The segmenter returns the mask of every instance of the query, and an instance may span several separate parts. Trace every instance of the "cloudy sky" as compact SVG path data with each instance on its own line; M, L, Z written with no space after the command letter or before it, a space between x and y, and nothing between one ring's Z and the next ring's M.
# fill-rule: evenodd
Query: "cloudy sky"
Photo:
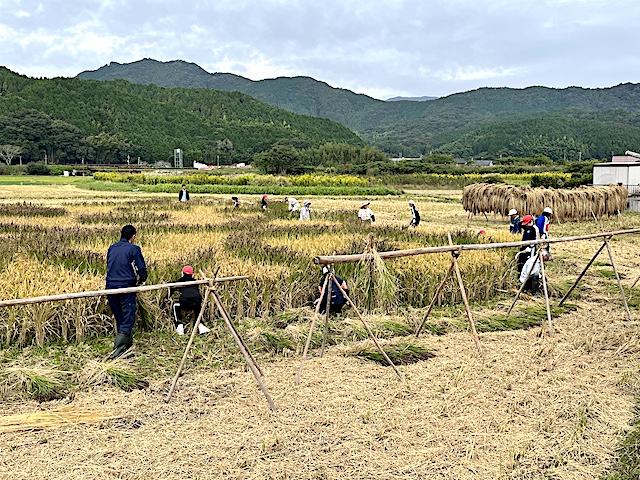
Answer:
M25 0L0 0L0 65L32 77L74 76L85 70L94 70L112 61L126 63L146 58L166 61L178 59L196 63L209 72L230 72L255 80L285 76L310 76L334 86L384 99L395 96L442 96L486 86L523 88L534 84L560 88L570 86L607 87L627 82L640 82L640 0L223 0Z

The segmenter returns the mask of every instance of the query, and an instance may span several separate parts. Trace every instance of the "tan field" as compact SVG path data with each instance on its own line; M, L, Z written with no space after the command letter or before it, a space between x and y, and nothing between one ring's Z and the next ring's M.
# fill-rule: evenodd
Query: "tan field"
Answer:
M305 365L299 386L295 382L303 344L281 354L257 352L256 359L265 372L264 381L277 407L273 413L231 339L221 327L214 333L229 346L219 355L235 356L236 362L211 363L201 337L169 404L164 401L177 365L176 361L149 378L149 387L128 392L106 385L81 387L62 399L39 403L33 400L9 399L0 404L0 479L90 478L391 479L596 479L614 470L619 446L631 431L640 390L640 338L637 294L629 289L640 273L638 254L639 235L625 235L611 240L613 257L630 300L631 322L627 318L605 249L569 301L575 307L553 318L554 336L548 335L543 297L523 296L512 313L517 316L532 308L540 314L539 327L508 331L481 331L482 356L475 347L462 304L440 311L437 318L449 320L446 335L409 336L410 342L434 352L434 358L398 367L404 378L399 380L392 369L348 354L361 345L371 345L370 340L343 341L330 345L321 359L314 349ZM370 199L377 221L373 229L410 223L407 199L415 199L423 220L418 229L444 232L465 229L475 232L485 229L487 241L518 240L508 233L508 220L500 217L468 216L460 205L461 191L411 191L401 198ZM123 200L145 196L138 192L112 194L80 190L73 186L2 186L0 198L4 204L20 200L81 210L83 202L100 198ZM554 305L601 245L601 240L554 244L548 275ZM638 228L640 215L627 213L598 221L551 224L554 237ZM150 336L136 344L136 363L151 355L180 357L188 340L166 334L161 345ZM505 313L516 290L485 301L477 298L471 305L474 318L483 323ZM312 218L324 211L353 209L355 217L361 198L313 198ZM151 238L143 250L153 261L172 257L171 239ZM291 247L310 256L332 253L326 244L290 239ZM428 262L444 274L451 256L439 255L438 259L404 259L400 262ZM206 204L193 209L182 221L198 223L207 212ZM419 321L425 310L400 309L399 314ZM239 261L222 274L245 273ZM102 278L96 277L86 281L86 288L101 286ZM67 355L79 355L83 345L69 345ZM358 322L351 311L336 322ZM108 242L90 246L97 252L108 248ZM246 204L256 203L260 196L240 198ZM27 346L24 361L36 350ZM273 237L273 246L288 242ZM33 291L48 291L36 282ZM211 233L210 243L223 241ZM240 329L249 339L255 332ZM381 321L367 314L366 321ZM490 252L484 260L496 261ZM469 283L483 283L480 276ZM15 222L34 221L26 217Z

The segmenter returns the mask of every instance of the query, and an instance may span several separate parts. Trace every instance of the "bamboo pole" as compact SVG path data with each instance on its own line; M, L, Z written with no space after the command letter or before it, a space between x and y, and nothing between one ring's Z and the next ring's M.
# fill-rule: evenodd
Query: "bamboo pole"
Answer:
M210 280L195 280L188 282L176 282L161 284L121 288L61 294L0 301L0 307L22 305L65 300L98 296L114 295L124 293L133 293L163 289L168 288L207 284ZM234 276L230 277L224 277L212 279L213 282L218 283L242 280L246 280L250 276Z
M426 313L424 316L422 321L415 333L417 339L425 323L435 305L446 282L450 276L452 271L454 267L453 259L442 281L438 287Z
M204 314L207 305L208 299L208 295L206 295L202 303L201 309L194 325L190 338L186 347L181 361L169 391L165 399L165 403L168 403L170 399L177 384L179 378L186 363L187 356L193 343L199 325Z
M610 260L617 282L625 309L628 320L632 321L626 298L620 279L617 269L615 265L610 246L609 242L609 238L606 238L605 241L606 246Z
M234 328L231 324L231 321L228 317L220 299L214 289L210 289L209 294L213 299L228 329L231 333L238 346L263 393L272 411L276 410L275 405L261 378L259 370L253 360L252 356L244 346L244 343Z
M561 306L575 288L597 257L606 246L606 242L603 243L585 267L569 290L566 293L560 301L558 305Z
M635 287L635 286L640 279L640 276L638 276L638 277L633 283L631 287L631 288Z
M606 237L611 237L617 235L640 233L640 228L634 229L577 236L525 241L482 244L472 244L441 246L384 252L377 252L381 259L401 258L411 256L436 253L451 252L460 248L464 251L470 251L487 250L499 248L508 248L543 244L560 243ZM315 264L320 264L351 263L358 262L365 258L367 254L353 254L349 255L318 256L313 259Z
M538 255L540 263L540 273L542 280L546 306L546 310L548 322L549 335L553 337L553 329L548 290L547 286L546 277L544 266L544 258L543 260L542 249Z
M395 365L388 356L386 352L382 349L373 333L368 325L363 318L355 305L347 294L339 284L335 278L335 275L332 275L332 280L342 294L349 303L356 314L362 323L365 327L369 335L378 349L392 368L393 368L397 376L401 379L403 379L402 373L400 373Z
M323 338L320 352L320 356L322 359L324 352L325 348L328 334L329 324L330 311L332 290L332 286L333 282L327 282L327 296L325 308L326 308L325 315L325 321L324 325ZM332 267L328 267L332 275L336 275ZM320 300L319 304L322 302Z
M478 335L476 330L475 325L471 312L466 292L462 278L457 260L457 256L454 255L453 258L454 268L458 282L461 294L465 307L467 315L470 325L472 331L472 335L475 343L480 355L482 356L483 352L480 344ZM451 236L449 232L447 232L448 240L450 244L453 244Z
M295 384L299 386L303 366L306 360L309 347L311 342L313 330L318 316L321 304L321 300L327 287L331 273L330 271L325 277L324 283L322 288L320 292L320 300L318 301L310 327L309 333L306 341L300 366L298 371L296 375Z

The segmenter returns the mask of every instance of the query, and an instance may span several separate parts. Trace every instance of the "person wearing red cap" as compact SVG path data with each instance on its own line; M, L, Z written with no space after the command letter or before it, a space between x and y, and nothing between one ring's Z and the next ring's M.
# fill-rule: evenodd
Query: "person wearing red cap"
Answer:
M525 215L522 220L522 230L523 232L522 241L536 240L540 239L540 234L537 226L536 226L532 215ZM516 257L518 274L522 271L524 265L530 257L536 254L536 249L535 244L531 246L522 246Z
M264 194L262 197L261 203L261 207L266 213L267 209L267 203L266 198L267 200L267 194Z
M164 301L166 301L179 289L180 295L177 301L173 304L173 308L174 321L178 335L184 335L183 312L189 311L193 311L195 316L199 315L202 305L202 296L197 285L190 285L182 287L172 287ZM183 276L175 282L189 282L194 281L194 270L192 266L186 265L182 270ZM198 326L198 333L203 334L207 333L211 330L206 327L202 321Z

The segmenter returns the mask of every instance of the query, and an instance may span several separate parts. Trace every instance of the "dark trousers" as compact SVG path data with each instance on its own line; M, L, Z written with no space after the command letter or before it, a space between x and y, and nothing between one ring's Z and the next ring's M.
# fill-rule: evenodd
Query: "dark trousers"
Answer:
M117 333L123 333L131 335L135 323L136 309L136 293L122 293L124 294L107 295L108 303L117 323Z
M183 312L194 311L194 321L197 317L202 307L202 302L195 303L189 302L181 302L179 301L174 303L173 307L174 319L176 326L183 323Z

